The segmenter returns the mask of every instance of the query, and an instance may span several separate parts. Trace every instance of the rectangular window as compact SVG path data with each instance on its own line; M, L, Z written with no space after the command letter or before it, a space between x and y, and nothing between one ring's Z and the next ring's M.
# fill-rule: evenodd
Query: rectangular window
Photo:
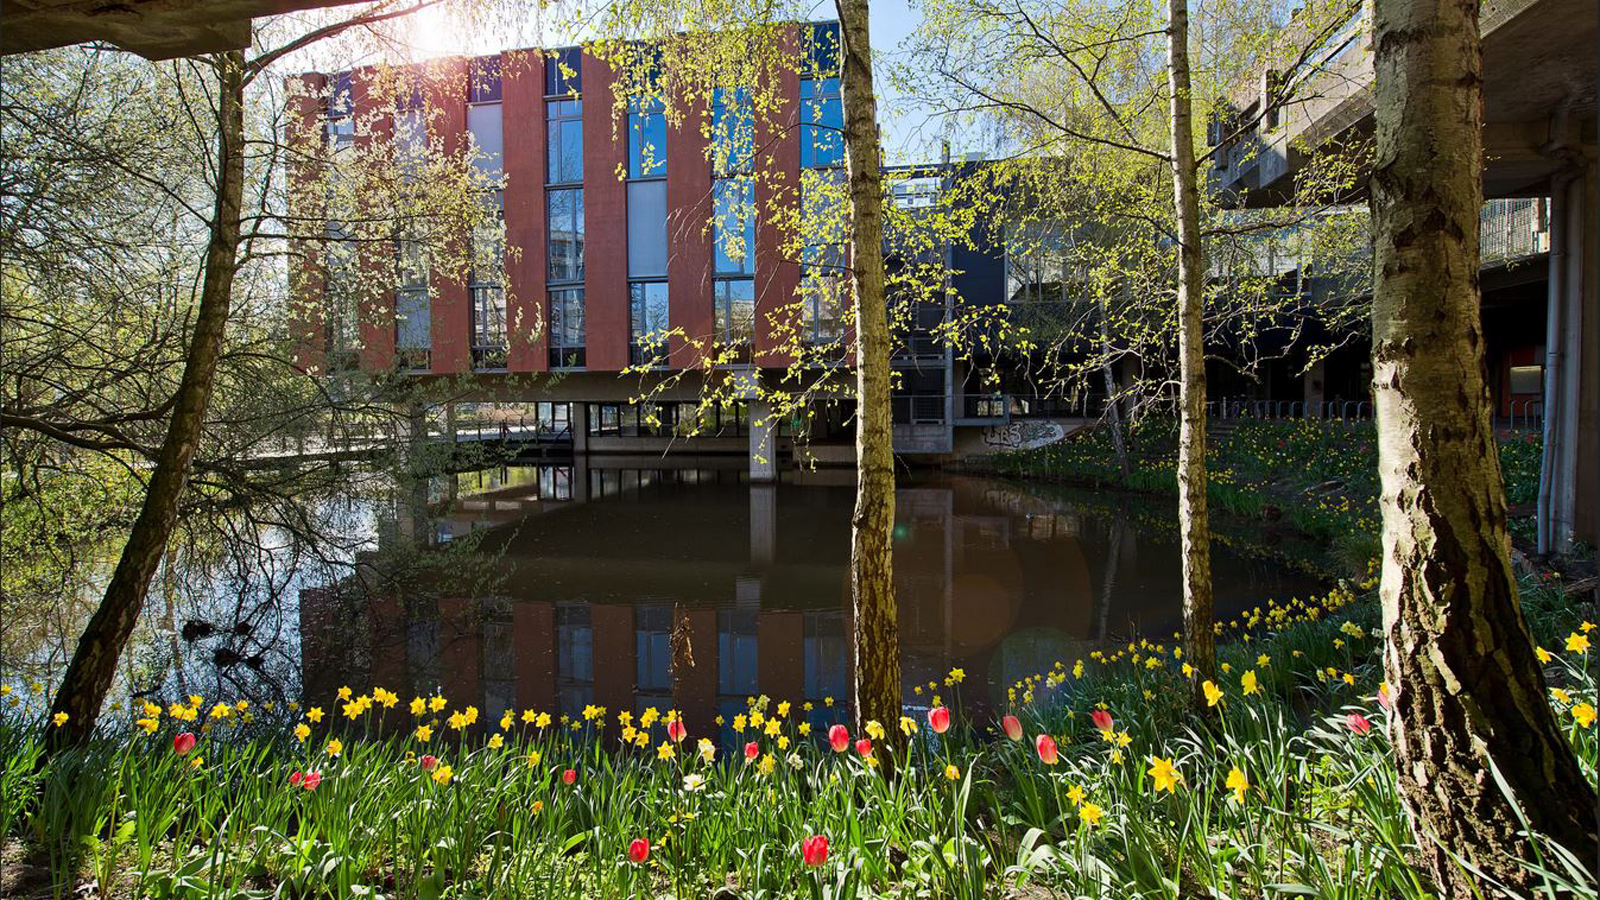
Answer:
M467 128L477 149L474 164L480 172L497 182L501 176L504 157L503 141L502 106L499 102L469 105L467 109Z
M843 333L843 315L848 286L848 273L844 266L846 249L840 244L824 244L804 247L802 258L802 309L804 320L803 339L811 343L827 343L840 339Z
M425 369L430 366L431 339L431 314L428 290L429 267L424 246L415 241L402 240L397 242L396 265L396 347L402 368Z
M840 41L839 24L835 22L813 24L805 34L806 68L801 75L807 78L837 78L840 73Z
M469 282L472 313L472 350L475 369L498 369L506 367L508 348L504 283L504 233L502 212L494 224L476 229L472 237L473 265Z
M547 193L548 215L548 256L549 282L569 282L582 281L584 277L584 198L582 189L551 190Z
M649 282L637 282L630 284L631 353L631 365L662 364L667 350L663 342L669 327L668 283L661 281Z
M500 103L502 86L500 60L499 56L476 57L470 61L468 77L468 104L488 103Z
M665 177L667 164L666 121L659 100L637 99L630 100L628 140L629 164L628 178L635 179Z
M551 184L580 184L584 177L583 166L582 100L553 100L547 103L547 182Z
M352 78L350 72L342 72L330 77L330 92L325 110L325 133L327 138L333 145L335 151L342 150L352 145L355 137L355 126L353 108Z
M571 368L582 367L585 363L585 335L584 292L582 288L564 288L550 291L549 312L549 360L551 368Z
M843 162L843 143L842 136L843 120L839 78L808 79L801 82L801 112L802 118L801 165L808 168L841 166Z
M325 324L330 355L329 366L333 371L354 367L360 346L358 290L356 249L350 235L335 223L330 223L327 229L325 268Z
M565 95L581 92L581 49L576 46L552 51L545 63L545 92L546 96Z
M753 180L740 177L718 179L714 187L714 220L715 274L739 274L752 275L755 271L755 246L756 224Z
M714 147L712 162L714 175L722 176L750 172L753 161L755 141L753 109L746 90L740 89L730 93L718 87L713 93L712 136Z
M626 185L627 203L627 253L628 275L632 278L666 277L668 257L666 181L662 180L631 182Z
M755 299L754 280L750 278L717 279L715 283L715 333L718 341L732 347L747 347L753 342L755 315Z

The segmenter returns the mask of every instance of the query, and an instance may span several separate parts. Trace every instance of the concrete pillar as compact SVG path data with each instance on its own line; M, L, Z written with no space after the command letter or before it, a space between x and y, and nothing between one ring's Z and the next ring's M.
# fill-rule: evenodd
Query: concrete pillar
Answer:
M1307 369L1303 377L1304 387L1304 399L1305 417L1315 417L1320 414L1320 409L1325 397L1325 360L1318 360Z
M748 406L749 458L749 475L751 483L770 483L777 479L776 457L777 453L776 422L770 403L750 399Z
M1555 178L1552 191L1551 240L1545 371L1544 424L1545 445L1538 502L1538 551L1568 553L1575 539L1596 545L1597 458L1600 454L1600 423L1596 404L1600 396L1600 341L1595 334L1600 311L1596 288L1600 286L1596 249L1597 180L1595 160L1586 155L1582 166Z
M757 566L767 566L773 563L775 555L776 527L776 485L769 483L758 483L750 485L750 543L751 563Z
M750 483L755 484L769 484L778 478L778 425L773 415L773 407L758 400L750 400Z
M569 420L574 456L586 455L588 451L588 404L581 401L571 401Z

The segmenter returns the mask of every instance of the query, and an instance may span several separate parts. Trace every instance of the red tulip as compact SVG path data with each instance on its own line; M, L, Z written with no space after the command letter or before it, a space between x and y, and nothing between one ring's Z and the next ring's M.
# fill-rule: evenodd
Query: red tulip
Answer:
M801 852L803 861L807 866L816 867L825 863L828 853L828 837L821 835L817 835L801 840Z
M1389 688L1387 684L1380 684L1377 695L1377 701L1381 707L1387 710L1392 709L1393 701Z
M1055 765L1058 760L1058 750L1057 745L1053 738L1046 734L1039 734L1036 739L1036 750L1041 761L1048 765Z
M843 724L835 724L829 730L828 735L831 747L834 752L845 752L849 745L850 741L848 729Z
M289 783L291 787L300 787L304 777L300 771L294 771L289 778Z
M1013 741L1020 741L1023 737L1023 729L1019 720L1016 716L1007 714L1002 720L1002 727L1007 737Z
M1113 718L1107 711L1096 709L1091 714L1091 720L1095 728L1103 732L1113 730Z
M564 784L571 785L575 783L577 775L575 769L568 768L563 771L562 780Z
M757 741L749 741L744 748L744 754L747 759L756 759L760 754L760 748Z
M856 751L863 757L870 755L872 751L872 743L868 738L863 738L856 741L855 746Z
M1347 723L1352 731L1361 736L1365 736L1371 731L1371 723L1365 716L1357 712L1353 712L1347 716Z
M637 838L631 841L628 850L628 856L631 862L635 864L643 864L648 858L650 851L650 843L645 839L641 838Z
M674 719L667 724L667 735L675 742L682 742L687 736L687 730L685 725L681 719Z
M181 756L186 755L192 751L196 744L197 740L196 736L190 732L184 732L179 734L174 738L173 745L174 752Z
M950 714L948 708L943 706L938 706L930 710L928 716L929 727L936 733L943 734L950 728Z
M433 771L438 763L438 758L433 755L424 755L419 760L421 767L426 771Z
M322 779L321 772L306 772L301 785L307 790L312 790L318 787Z

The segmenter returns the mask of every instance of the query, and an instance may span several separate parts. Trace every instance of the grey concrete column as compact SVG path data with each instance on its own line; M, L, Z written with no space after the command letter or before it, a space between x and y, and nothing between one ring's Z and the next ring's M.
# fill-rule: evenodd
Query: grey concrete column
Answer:
M750 551L752 565L765 566L774 563L777 523L776 514L776 484L770 483L754 483L750 487Z
M751 483L770 483L777 479L777 432L776 421L769 403L751 399L748 403L749 474Z
M588 453L588 404L581 401L572 401L570 405L570 415L569 419L574 457Z
M1537 535L1539 552L1570 552L1575 538L1594 545L1596 538L1596 457L1600 452L1600 419L1596 416L1600 390L1600 347L1596 338L1596 318L1600 316L1596 247L1597 185L1595 160L1586 158L1583 166L1555 178L1551 199L1551 239L1544 390L1544 450L1537 510Z

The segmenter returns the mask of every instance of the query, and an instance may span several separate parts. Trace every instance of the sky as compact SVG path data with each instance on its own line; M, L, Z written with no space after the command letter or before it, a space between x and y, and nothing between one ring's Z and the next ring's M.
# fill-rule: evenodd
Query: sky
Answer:
M939 150L927 144L924 132L929 130L926 113L910 108L881 75L875 79L879 93L879 115L888 161L892 164L935 161ZM414 14L408 31L415 56L419 58L461 54L485 54L507 48L495 44L507 39L477 33L452 21L450 11L442 5ZM921 15L910 0L871 0L870 13L873 45L880 61L898 58L900 49L921 22ZM570 35L546 35L542 27L535 23L530 29L536 34L527 41L548 47L574 43ZM811 15L814 20L836 19L835 6L828 0L814 4Z

